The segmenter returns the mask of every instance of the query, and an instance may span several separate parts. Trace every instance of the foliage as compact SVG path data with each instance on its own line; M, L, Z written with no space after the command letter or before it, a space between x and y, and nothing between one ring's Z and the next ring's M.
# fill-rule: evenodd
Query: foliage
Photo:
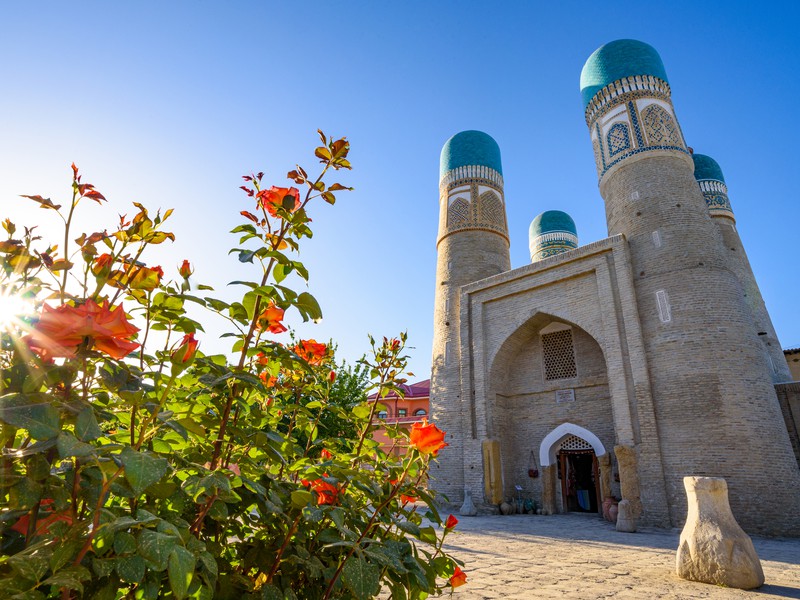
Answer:
M443 526L431 494L422 484L438 442L429 438L402 458L385 454L370 437L377 403L366 401L366 393L402 393L405 335L372 343L371 356L354 369L336 368L331 347L308 339L283 345L270 336L284 331L284 312L296 309L304 319L320 319L321 309L311 294L289 288L287 276L308 280L307 268L296 258L301 241L312 236L307 209L318 197L332 205L345 186L323 182L327 173L349 168L349 142L320 134L322 144L314 151L322 166L315 178L298 165L287 177L304 190L262 186L263 173L247 176L242 187L251 205L234 231L239 241L231 253L257 270L258 280L232 282L244 292L238 301L228 302L209 295L211 288L191 282L193 267L188 260L179 265L177 281L169 281L160 267L143 264L144 250L175 238L162 228L173 211L152 215L140 203L133 218L122 217L112 232L73 233L76 209L82 200L106 201L73 167L72 201L65 207L40 196L25 196L64 221L62 246L41 240L33 227L21 232L6 218L7 240L0 242L0 298L29 303L28 313L3 326L0 354L0 533L0 596L22 600L46 598L371 598L387 587L394 598L423 598L457 585L455 561L441 550L454 519ZM235 359L201 352L202 323L186 314L193 303L228 321ZM407 501L417 497L430 507L424 519Z

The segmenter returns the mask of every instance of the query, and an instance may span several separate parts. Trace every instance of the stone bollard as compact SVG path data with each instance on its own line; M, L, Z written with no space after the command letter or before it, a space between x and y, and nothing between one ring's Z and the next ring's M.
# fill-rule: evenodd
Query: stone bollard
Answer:
M631 533L636 532L637 526L637 520L630 502L629 500L624 499L618 503L618 513L616 521L616 530L620 532L626 532Z
M684 477L684 485L687 493L688 507L687 520L680 537L680 544L677 552L676 567L678 576L690 580L740 589L752 589L764 584L764 574L750 537L743 531L734 518L729 505L726 482L723 478L701 477Z
M458 513L462 516L476 516L478 512L474 504L471 496L471 492L465 488L464 497L464 501Z

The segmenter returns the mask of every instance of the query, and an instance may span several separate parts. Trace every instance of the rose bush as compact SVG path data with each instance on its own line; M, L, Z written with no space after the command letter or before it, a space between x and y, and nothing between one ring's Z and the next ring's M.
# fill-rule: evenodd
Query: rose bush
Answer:
M310 340L279 342L286 311L297 311L304 320L321 318L321 309L310 292L293 290L289 281L306 282L309 274L295 252L311 233L308 206L319 198L333 205L344 185L324 183L327 173L350 169L348 141L320 134L320 175L312 177L299 165L287 175L298 188L262 187L263 172L244 177L248 202L232 253L257 271L256 280L233 282L244 292L236 302L213 297L211 287L189 280L203 268L184 259L173 280L162 268L145 262L153 247L175 238L162 228L172 211L152 215L138 202L133 219L122 218L110 231L74 234L76 209L83 200L107 201L73 166L72 200L65 208L42 196L24 196L62 219L66 230L60 247L40 239L34 228L18 228L7 219L2 223L9 239L0 242L1 295L27 301L31 309L3 328L0 343L0 529L0 596L21 600L51 598L238 598L282 599L370 598L387 589L393 598L422 598L461 586L466 578L441 545L458 521L451 515L443 526L431 492L425 488L429 461L444 444L444 433L430 423L412 431L405 457L384 453L372 438L372 420L380 403L367 401L366 393L402 395L405 335L371 343L371 355L354 371L336 366L332 345ZM186 310L192 304L229 323L233 355L204 354L203 323ZM424 501L429 508L423 516L410 500ZM391 427L388 434L399 439L407 434Z

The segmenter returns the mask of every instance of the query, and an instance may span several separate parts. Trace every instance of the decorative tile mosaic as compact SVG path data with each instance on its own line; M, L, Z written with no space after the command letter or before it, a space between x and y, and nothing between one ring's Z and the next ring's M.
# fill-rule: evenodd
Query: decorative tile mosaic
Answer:
M630 148L630 139L628 127L626 124L620 123L615 123L609 130L607 134L607 143L609 151L609 155L613 157L615 155Z

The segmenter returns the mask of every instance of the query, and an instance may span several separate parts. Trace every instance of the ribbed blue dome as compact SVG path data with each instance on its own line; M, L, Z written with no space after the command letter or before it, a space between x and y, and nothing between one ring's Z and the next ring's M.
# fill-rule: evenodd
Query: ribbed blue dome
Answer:
M501 155L499 147L493 138L487 134L480 131L468 130L459 133L450 138L443 146L440 159L440 177L444 176L447 172L455 168L470 165L477 165L490 167L502 175Z
M724 183L725 181L722 171L718 163L712 158L706 155L694 153L692 156L695 168L694 175L696 180L716 180Z
M551 210L543 213L534 218L530 226L529 233L529 237L532 239L542 234L556 232L567 232L577 236L576 226L572 218L565 212L555 210Z
M581 72L580 85L584 108L588 105L597 92L609 84L624 77L640 75L650 75L668 82L666 72L662 61L658 53L652 46L640 41L628 39L623 39L610 42L600 47L588 58Z

